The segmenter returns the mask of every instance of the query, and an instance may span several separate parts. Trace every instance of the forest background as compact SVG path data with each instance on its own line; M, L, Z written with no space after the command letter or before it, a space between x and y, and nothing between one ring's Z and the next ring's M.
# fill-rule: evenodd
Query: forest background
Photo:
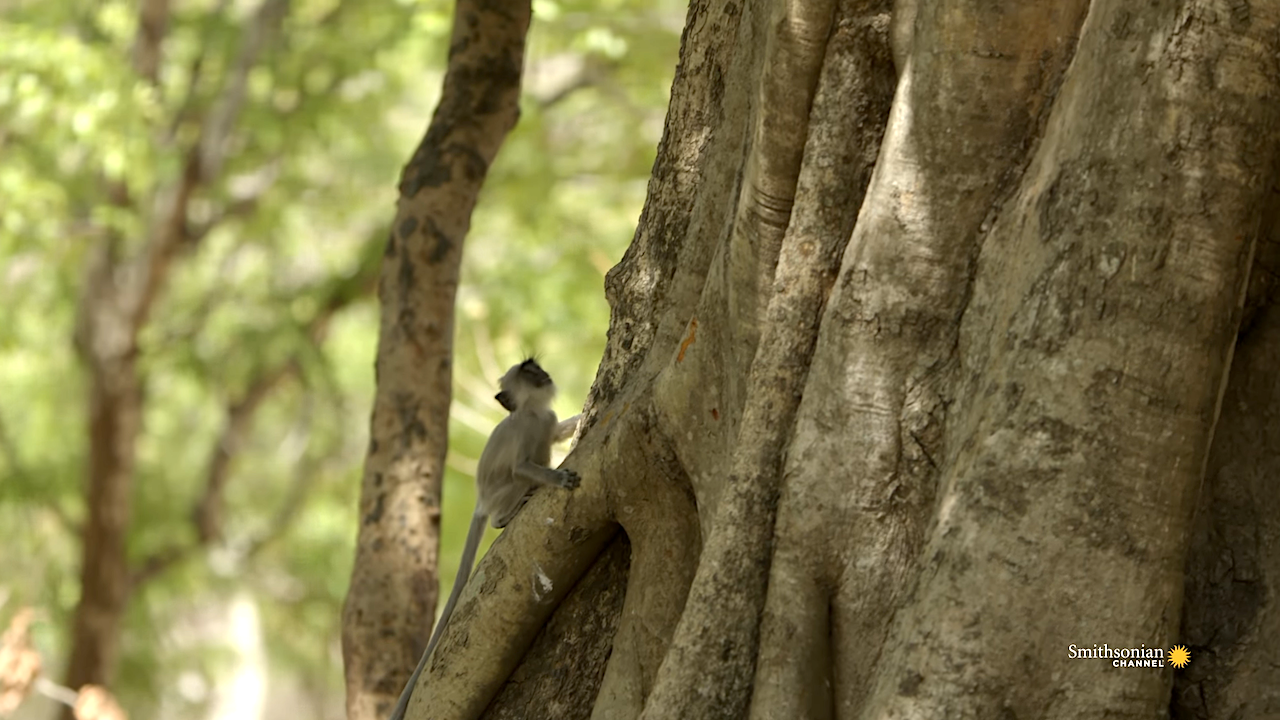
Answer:
M4 3L0 13L0 622L7 624L22 607L36 609L31 638L48 680L63 682L72 650L85 558L120 550L116 645L96 661L109 669L112 689L131 718L344 717L339 622L353 555L360 470L367 441L378 320L372 287L393 214L398 172L419 140L439 95L452 7L442 0L215 0L78 3L60 0ZM489 174L464 252L443 515L464 519L473 501L472 474L484 437L501 414L491 394L503 367L535 351L559 381L561 415L579 410L604 346L608 315L602 280L630 242L662 125L685 12L679 2L537 0L529 40L520 120ZM125 483L121 546L86 540L94 465L104 480ZM446 594L467 523L444 521L440 573ZM14 717L52 717L55 703L31 694ZM137 387L112 384L123 363L135 371Z

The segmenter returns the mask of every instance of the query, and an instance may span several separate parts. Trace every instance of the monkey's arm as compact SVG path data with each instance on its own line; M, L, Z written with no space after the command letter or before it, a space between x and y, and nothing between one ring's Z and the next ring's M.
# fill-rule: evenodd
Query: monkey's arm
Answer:
M579 423L582 418L582 414L580 413L558 423L552 437L552 442L561 442L572 437L576 431Z

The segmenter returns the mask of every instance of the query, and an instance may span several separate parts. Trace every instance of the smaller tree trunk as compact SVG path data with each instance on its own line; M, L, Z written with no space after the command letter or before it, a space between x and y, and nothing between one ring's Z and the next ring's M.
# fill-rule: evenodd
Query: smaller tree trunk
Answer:
M129 571L125 550L129 522L136 439L141 429L141 390L132 356L92 360L89 387L89 451L86 500L88 511L82 530L81 599L75 610L71 643L72 649L65 681L66 686L77 688L87 684L109 685L113 678L118 652L121 620L129 595Z
M181 171L154 198L156 211L149 219L148 236L135 255L119 258L121 241L109 232L95 251L80 300L75 341L80 358L88 369L89 452L86 482L87 515L82 535L81 594L75 613L66 684L75 690L85 684L110 684L118 656L120 625L134 580L126 553L137 441L143 430L143 378L138 374L139 337L166 282L179 246L189 238L188 207L197 190L216 180L223 162L227 136L233 129L247 89L246 78L279 25L287 5L283 0L268 0L248 22L237 65L219 99L218 119L202 123L201 147L190 148L182 159ZM145 0L141 5L134 51L135 69L144 80L155 83L169 10L168 0ZM62 718L72 720L73 710L64 707ZM124 195L119 187L109 187L108 194Z
M402 173L398 207L382 266L379 289L382 311L376 364L377 386L361 490L359 531L353 573L343 613L343 647L349 720L373 720L389 714L429 639L437 597L437 568L441 483L448 438L454 308L463 243L483 180L506 134L516 123L525 38L531 14L529 0L497 5L478 0L457 1L442 96L426 135Z
M89 450L86 471L86 517L82 533L80 597L76 608L65 684L76 690L86 684L108 685L113 678L118 654L120 626L130 591L130 572L126 550L136 458L136 443L142 431L143 384L138 372L138 338L165 281L181 235L176 218L183 218L198 177L193 163L188 162L142 251L125 261L117 258L116 238L106 237L93 251L79 301L74 342L81 361L88 370L88 426ZM61 718L73 720L71 708L63 708Z

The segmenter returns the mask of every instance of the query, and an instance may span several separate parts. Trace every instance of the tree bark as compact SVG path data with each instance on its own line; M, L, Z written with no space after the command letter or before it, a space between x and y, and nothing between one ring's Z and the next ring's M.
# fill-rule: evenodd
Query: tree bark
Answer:
M136 457L136 441L141 429L142 390L136 367L136 345L128 332L126 344L115 348L88 349L97 343L86 339L82 353L89 370L88 429L89 444L86 501L87 513L81 535L81 557L80 598L73 620L71 651L65 684L75 689L87 684L110 685L117 663L121 620L129 595L129 572L124 544L130 519L132 482ZM101 291L106 266L96 270L84 303L98 305L97 320L83 320L83 326L95 325L103 335L120 330L120 318L111 312L113 296Z
M1267 97L1274 91L1275 66L1263 58L1277 19L1257 16L1242 35L1208 19L1209 6L1155 7L1138 14L1118 3L1094 3L1031 163L985 241L959 340L959 391L947 422L945 468L940 481L937 518L927 538L913 600L897 613L888 640L895 653L881 660L868 706L872 713L939 717L952 712L1075 717L1079 714L1148 717L1169 703L1168 673L1127 674L1096 663L1055 661L1067 646L1123 638L1125 646L1169 647L1175 643L1189 511L1199 485L1238 326L1241 300L1270 178L1274 114Z
M447 424L452 382L451 365L455 301L463 243L483 180L506 134L516 123L525 38L532 11L527 0L513 4L474 0L461 0L456 4L448 65L441 99L426 134L401 176L399 201L380 275L381 321L376 363L377 389L370 426L370 441L362 481L356 559L343 614L343 648L347 693L347 717L352 720L383 718L390 712L429 639L437 598L437 570L441 481L448 442Z
M1277 444L1269 424L1277 385L1270 286L1252 274L1250 340L1235 351L1253 267L1274 278L1274 249L1258 237L1274 220L1280 9L1204 2L1134 6L1113 0L932 3L838 0L801 6L779 2L691 3L666 127L634 243L605 286L613 309L609 343L587 405L579 443L565 462L584 477L575 494L538 494L482 560L409 712L412 719L506 716L494 698L520 684L526 717L845 718L1160 716L1222 717L1280 705L1271 671L1276 621L1265 605L1276 538L1261 498ZM1069 656L1070 645L1166 649L1180 641L1211 657L1174 683L1170 668L1128 668ZM575 647L598 648L603 633L613 645L597 690L557 704L552 675L572 668ZM627 580L621 609L571 588L604 561ZM533 643L547 619L582 619L555 647ZM527 577L532 568L554 579L556 594L534 600ZM619 529L630 543L630 562L598 554ZM1236 367L1221 423L1218 412L1233 362ZM1196 502L1207 463L1213 485ZM1191 579L1183 615L1184 567Z
M1280 277L1280 205L1274 186L1268 200L1268 217L1252 270L1244 324L1236 347L1220 417L1196 508L1186 568L1186 582L1179 640L1191 650L1193 661L1186 671L1175 675L1171 716L1179 720L1273 716L1280 711L1280 664L1275 639L1280 636L1280 613L1273 601L1280 578L1280 500L1275 481L1280 471L1280 397L1280 315L1275 304Z

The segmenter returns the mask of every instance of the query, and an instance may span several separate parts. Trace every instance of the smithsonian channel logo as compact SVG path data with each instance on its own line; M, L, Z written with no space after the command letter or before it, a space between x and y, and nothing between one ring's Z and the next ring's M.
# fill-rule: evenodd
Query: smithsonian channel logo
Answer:
M1167 664L1178 669L1184 668L1190 661L1190 652L1185 646L1176 645L1167 650L1155 647L1149 648L1143 644L1138 647L1113 648L1105 643L1101 646L1096 644L1086 648L1072 643L1068 649L1070 659L1107 659L1112 661L1113 668L1163 668Z

